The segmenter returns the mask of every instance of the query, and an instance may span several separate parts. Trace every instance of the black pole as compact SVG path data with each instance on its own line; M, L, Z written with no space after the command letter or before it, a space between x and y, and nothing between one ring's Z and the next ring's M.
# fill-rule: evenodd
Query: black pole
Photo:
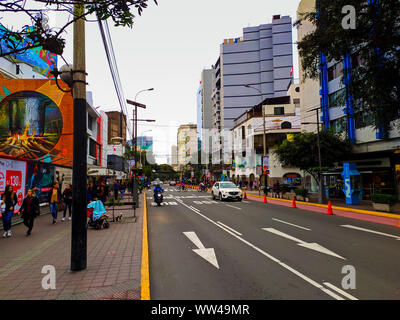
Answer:
M73 191L71 238L71 271L78 271L86 269L87 263L87 230L86 228L87 218L86 214L87 194L86 188L87 184L87 122L86 99L85 52L85 22L82 18L74 22L74 55L73 94L73 121L74 125L73 142L73 174L72 193ZM82 2L75 4L75 15L81 15L84 11L84 7Z

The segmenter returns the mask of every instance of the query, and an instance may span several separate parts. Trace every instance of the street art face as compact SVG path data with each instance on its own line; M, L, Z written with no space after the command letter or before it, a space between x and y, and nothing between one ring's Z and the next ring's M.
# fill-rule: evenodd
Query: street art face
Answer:
M21 91L10 95L0 102L0 150L10 156L18 156L24 154L26 159L35 159L44 156L52 150L60 138L62 130L62 115L57 105L48 97L41 93L30 91Z

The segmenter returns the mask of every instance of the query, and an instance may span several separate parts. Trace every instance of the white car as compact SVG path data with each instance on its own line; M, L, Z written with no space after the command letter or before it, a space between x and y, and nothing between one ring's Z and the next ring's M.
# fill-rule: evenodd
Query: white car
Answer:
M242 192L233 182L227 181L221 181L215 183L212 188L211 194L214 201L216 197L217 198L222 201L225 200L230 199L235 200L242 201Z

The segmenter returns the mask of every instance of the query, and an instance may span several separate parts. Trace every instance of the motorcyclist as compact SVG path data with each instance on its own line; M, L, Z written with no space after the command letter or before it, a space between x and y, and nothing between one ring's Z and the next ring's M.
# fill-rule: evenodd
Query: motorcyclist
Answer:
M204 191L205 189L205 185L203 181L201 181L200 184L201 191Z
M162 195L163 191L163 188L159 185L161 184L157 184L154 189L153 191L154 195L154 201L156 198L157 193L160 193L161 195L161 201L163 197Z
M183 181L181 183L181 187L182 191L185 190L185 185Z

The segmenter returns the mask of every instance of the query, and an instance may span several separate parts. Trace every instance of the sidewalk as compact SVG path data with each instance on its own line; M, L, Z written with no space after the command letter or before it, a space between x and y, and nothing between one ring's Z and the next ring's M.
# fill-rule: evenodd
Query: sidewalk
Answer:
M62 212L58 217L58 222L53 226L51 215L42 215L35 220L35 224L31 236L26 237L26 227L22 224L15 225L12 229L13 236L9 238L0 238L0 300L24 299L97 300L135 300L140 299L142 240L143 196L141 196L140 202L141 206L136 211L136 223L133 219L133 210L131 205L115 207L115 214L122 213L123 217L122 222L110 222L110 229L95 230L90 227L87 231L87 269L79 272L70 272L71 236L71 221L61 222ZM41 283L46 274L41 274L42 268L45 264L55 266L56 274L56 290L43 290Z
M399 214L387 213L373 211L372 206L368 206L364 204L351 206L339 201L332 202L333 215L335 215L357 219L371 222L384 224L394 226L399 226L400 216ZM295 206L300 209L322 213L326 214L327 210L327 205L322 205L314 203L308 203L297 201ZM278 199L268 197L268 203L292 207L292 200ZM263 203L263 193L259 195L258 191L250 191L244 190L250 200L255 200Z

